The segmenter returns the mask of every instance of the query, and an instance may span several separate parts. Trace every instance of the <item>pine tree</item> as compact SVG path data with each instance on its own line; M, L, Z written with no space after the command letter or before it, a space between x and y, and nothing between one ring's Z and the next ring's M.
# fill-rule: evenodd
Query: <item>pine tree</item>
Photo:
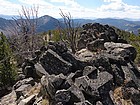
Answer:
M11 49L10 49L8 41L6 37L3 33L0 33L0 85L1 87L5 87L6 88L8 86L13 84L16 78L16 70L14 64L12 63L13 61Z

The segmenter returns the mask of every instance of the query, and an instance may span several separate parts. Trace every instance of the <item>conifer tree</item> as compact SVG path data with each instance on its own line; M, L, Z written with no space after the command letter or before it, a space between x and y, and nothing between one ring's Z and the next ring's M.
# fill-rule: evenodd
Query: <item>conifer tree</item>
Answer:
M13 84L16 78L16 72L15 67L13 63L12 53L10 49L8 41L6 37L3 33L0 33L0 85L1 87L5 87L6 88L8 86Z

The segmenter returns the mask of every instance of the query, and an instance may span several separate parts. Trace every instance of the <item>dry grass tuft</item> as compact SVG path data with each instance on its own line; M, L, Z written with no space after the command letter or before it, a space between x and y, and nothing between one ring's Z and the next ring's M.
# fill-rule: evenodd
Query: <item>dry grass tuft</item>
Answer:
M114 101L116 105L133 105L132 101L131 100L131 99L126 100L124 99L123 98L122 87L119 87L115 89L113 94L114 98Z

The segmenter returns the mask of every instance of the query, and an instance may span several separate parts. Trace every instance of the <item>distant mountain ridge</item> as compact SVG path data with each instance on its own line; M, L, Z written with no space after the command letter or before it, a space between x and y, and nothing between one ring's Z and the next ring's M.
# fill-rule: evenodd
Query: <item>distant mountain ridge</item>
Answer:
M58 20L50 16L46 15L43 16L38 18L37 21L37 33L43 32L47 32L48 30L52 30L57 28L58 24ZM9 36L9 32L7 32L7 30L11 30L9 29L14 26L12 25L16 22L14 20L10 19L8 19L0 18L0 31L1 31L7 35L8 34Z
M121 19L105 18L100 18L98 19L93 19L95 20L89 19L74 19L74 22L77 23L81 24L82 25L88 23L93 23L98 22L96 23L106 24L117 27L118 28L123 30L132 32L133 30L133 33L138 34L138 29L140 29L140 21L132 21ZM58 21L60 21L60 24L63 25L64 25L62 21L62 19L57 19L52 17L48 15L43 15L45 16L39 17L37 21L38 21L37 31L38 33L43 32L47 32L48 30L52 30L58 28ZM11 19L0 18L0 31L3 31L5 34L8 27L9 28L11 26L10 22L15 22ZM0 16L1 18L1 14Z
M133 33L138 34L138 29L140 29L140 21L130 21L122 19L118 19L106 18L101 18L93 20L87 19L75 19L75 22L78 22L82 24L89 23L94 23L95 22L103 24L107 24L111 26L114 26L120 29L131 32L133 31Z

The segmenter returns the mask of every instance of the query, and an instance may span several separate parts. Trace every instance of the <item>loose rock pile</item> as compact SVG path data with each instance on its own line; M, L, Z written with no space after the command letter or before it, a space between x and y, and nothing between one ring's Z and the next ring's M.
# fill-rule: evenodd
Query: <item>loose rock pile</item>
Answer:
M22 91L26 91L22 88L24 87L35 86L35 83L31 81L30 85L26 82L22 82L15 84L13 90L16 94L16 102L20 105L41 105L38 100L43 101L43 94L47 94L50 104L55 105L140 105L140 73L136 66L133 62L136 56L136 51L134 47L126 43L120 43L120 40L115 32L114 29L107 25L102 25L98 23L93 24L87 24L83 26L83 32L81 32L81 36L78 42L78 47L79 51L74 55L70 52L64 43L60 42L49 42L47 48L46 46L42 47L39 51L36 51L36 57L32 59L27 59L24 63L22 67L23 72L27 78L33 77L31 79L41 78L41 90L36 94L31 95L27 97L27 95ZM20 88L21 84L23 86ZM26 79L20 80L22 81ZM26 104L31 103L33 104Z

